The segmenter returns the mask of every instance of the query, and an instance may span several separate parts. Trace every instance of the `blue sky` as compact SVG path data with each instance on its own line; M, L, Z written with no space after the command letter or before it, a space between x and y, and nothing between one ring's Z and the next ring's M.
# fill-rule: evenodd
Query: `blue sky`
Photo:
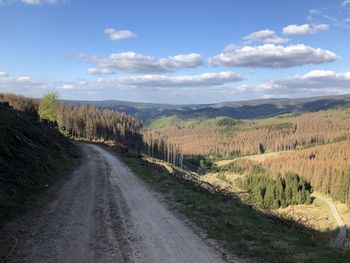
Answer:
M280 97L299 97L350 93L350 70L349 66L350 50L350 0L311 0L279 1L244 0L190 1L140 1L24 0L0 0L0 92L11 92L38 97L49 91L57 91L62 99L101 100L105 99L173 103L204 103L234 100Z

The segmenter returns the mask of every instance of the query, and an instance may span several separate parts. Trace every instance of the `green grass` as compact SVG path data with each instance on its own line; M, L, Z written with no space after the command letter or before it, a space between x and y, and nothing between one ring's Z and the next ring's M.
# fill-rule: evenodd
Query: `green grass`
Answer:
M350 262L350 254L349 250L333 248L328 245L328 241L325 234L321 234L297 224L292 228L293 222L286 219L281 219L263 214L246 205L228 198L211 193L204 189L186 180L173 177L165 172L161 172L136 159L123 157L123 161L143 180L150 185L155 190L162 193L170 203L170 204L204 230L207 234L209 238L217 240L222 243L227 250L238 256L254 262Z
M147 128L154 129L162 128L170 126L174 123L177 119L176 115L174 115L167 117L163 117L151 120L149 123L146 123Z

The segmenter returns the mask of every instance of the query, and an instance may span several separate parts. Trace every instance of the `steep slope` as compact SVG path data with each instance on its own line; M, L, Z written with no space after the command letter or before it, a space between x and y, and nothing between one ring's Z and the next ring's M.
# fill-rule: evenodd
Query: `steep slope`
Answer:
M59 132L56 128L49 124L40 122L28 113L17 111L3 103L0 103L0 224L16 215L21 213L29 205L39 197L42 192L46 189L68 169L72 166L75 161L77 156L77 152L74 145Z

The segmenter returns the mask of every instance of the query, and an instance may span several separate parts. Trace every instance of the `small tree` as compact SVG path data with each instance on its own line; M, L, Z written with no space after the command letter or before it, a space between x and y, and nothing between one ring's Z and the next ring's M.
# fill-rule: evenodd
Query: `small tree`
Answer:
M54 92L48 92L50 93L46 93L40 101L39 106L39 114L41 119L51 121L53 122L57 120L57 109L58 105L57 100L58 94Z
M259 145L259 152L262 154L264 154L266 150L265 149L264 145L261 143Z

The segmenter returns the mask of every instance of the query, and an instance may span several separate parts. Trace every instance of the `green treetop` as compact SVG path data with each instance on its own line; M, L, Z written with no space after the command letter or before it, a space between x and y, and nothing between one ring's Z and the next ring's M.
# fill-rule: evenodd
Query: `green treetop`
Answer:
M52 121L56 121L57 117L57 107L58 105L57 100L58 94L54 92L48 92L50 93L46 93L40 101L39 106L39 114L41 119Z

